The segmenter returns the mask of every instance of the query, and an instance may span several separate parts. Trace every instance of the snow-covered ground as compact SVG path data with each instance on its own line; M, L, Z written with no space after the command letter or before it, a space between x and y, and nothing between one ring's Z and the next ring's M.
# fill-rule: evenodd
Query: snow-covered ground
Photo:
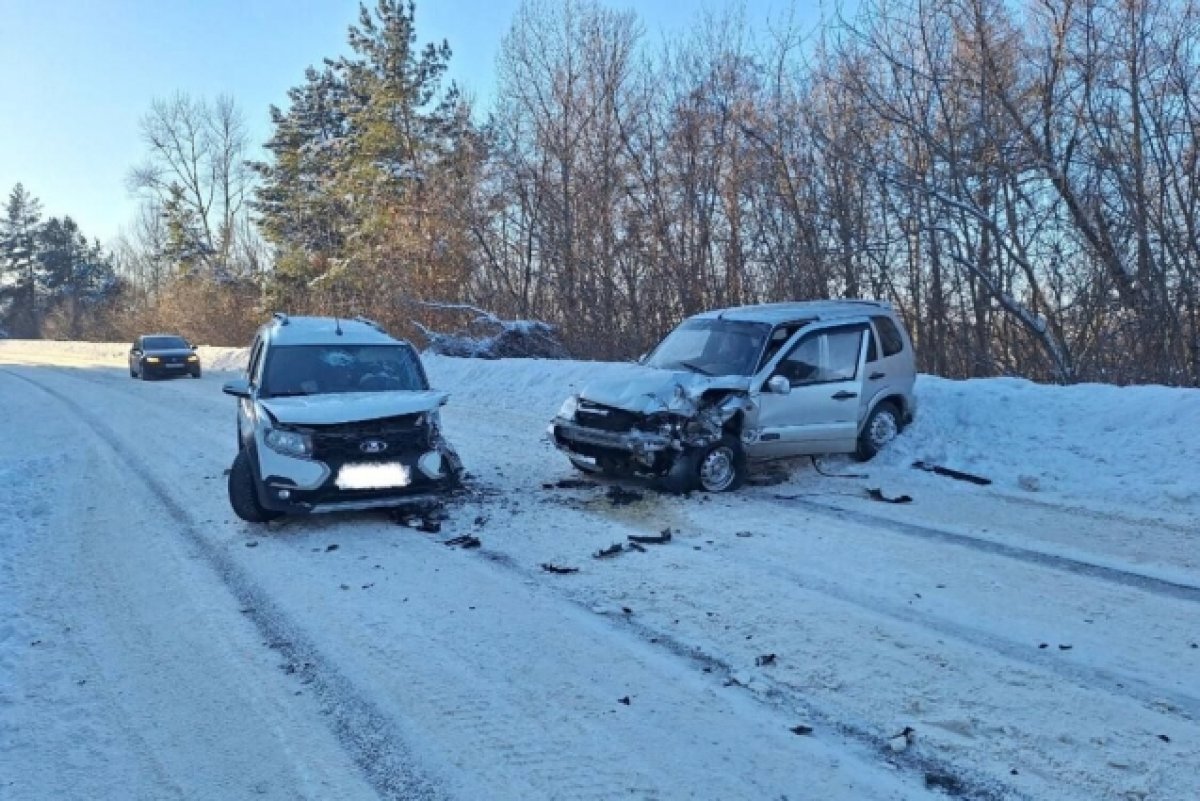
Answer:
M382 514L316 517L258 528L239 523L227 508L223 472L233 456L233 401L218 390L245 351L202 348L202 381L134 382L123 369L127 345L0 341L0 583L0 798L141 798L838 799L892 798L1191 799L1200 797L1200 441L1200 391L1153 387L1048 387L1011 379L958 382L921 377L919 419L889 450L867 466L837 459L785 465L733 495L670 497L627 483L642 499L615 504L609 484L556 485L576 475L545 440L545 425L571 389L624 365L426 358L433 383L453 394L443 420L474 478L436 534L400 526ZM596 560L599 549L666 529L671 542ZM922 459L992 479L983 487L910 468ZM914 498L906 506L873 502L867 488ZM466 550L442 544L463 533L479 536L483 547ZM543 564L578 568L577 574L546 573Z

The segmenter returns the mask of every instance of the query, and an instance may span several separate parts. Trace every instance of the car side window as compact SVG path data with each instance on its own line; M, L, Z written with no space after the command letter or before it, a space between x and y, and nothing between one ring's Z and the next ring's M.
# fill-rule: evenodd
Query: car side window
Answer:
M882 353L885 358L901 352L904 348L903 338L895 324L888 316L876 316L871 318L878 332L882 347Z
M817 332L801 340L797 345L779 364L775 374L784 376L794 386L852 380L857 376L858 360L865 328L853 328Z
M759 364L755 371L756 373L767 365L778 353L786 343L802 325L794 323L779 326L773 331L768 341Z
M866 333L868 341L867 363L872 363L878 361L880 357L877 342L877 338L872 330L868 329Z

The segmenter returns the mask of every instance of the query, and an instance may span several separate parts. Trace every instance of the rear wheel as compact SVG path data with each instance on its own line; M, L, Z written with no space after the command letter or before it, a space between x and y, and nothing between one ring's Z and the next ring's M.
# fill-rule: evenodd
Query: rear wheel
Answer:
M869 460L898 436L902 428L902 423L899 411L892 402L882 402L871 412L860 433L855 456L861 461Z
M231 467L228 479L228 494L231 505L236 515L243 520L252 523L266 523L281 516L280 513L265 509L259 502L256 490L256 482L246 449L239 451Z

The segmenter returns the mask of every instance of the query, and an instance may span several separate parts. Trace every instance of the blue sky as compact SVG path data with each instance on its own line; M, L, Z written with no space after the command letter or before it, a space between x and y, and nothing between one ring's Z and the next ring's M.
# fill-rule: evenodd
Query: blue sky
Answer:
M0 0L0 192L3 200L18 181L42 201L46 215L72 215L87 235L109 241L134 217L136 205L124 185L129 169L143 157L137 126L153 99L181 92L197 96L232 95L241 107L256 145L268 137L268 105L285 103L287 89L301 82L304 67L345 51L345 30L357 17L358 0L59 0ZM417 0L418 41L448 40L453 51L452 76L484 101L493 87L495 57L521 0ZM687 31L704 11L725 8L724 0L603 0L607 7L636 10L651 40ZM791 7L790 0L728 0L745 9L747 20L762 21ZM795 0L798 13L817 19L816 0Z

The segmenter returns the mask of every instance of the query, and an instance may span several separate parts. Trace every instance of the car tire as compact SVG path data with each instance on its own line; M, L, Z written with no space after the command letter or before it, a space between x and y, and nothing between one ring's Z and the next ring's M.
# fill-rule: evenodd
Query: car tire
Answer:
M138 374L139 378L144 381L148 381L151 380L144 366L139 369Z
M678 457L666 475L664 481L665 487L668 491L681 494L697 489L712 493L733 491L740 487L745 479L747 470L745 452L739 439L727 433L718 441L704 448L694 448L686 450Z
M897 437L903 427L902 418L898 409L893 403L885 401L877 405L869 415L859 434L855 456L860 461L870 460L883 448Z
M191 373L191 377L194 379L200 379L201 377L201 371L199 370L195 370L197 371Z
M228 478L228 492L230 503L236 515L242 520L252 523L266 523L281 516L280 513L265 509L259 501L256 490L256 480L251 467L247 451L243 449L239 451L232 465Z
M129 373L131 378L135 379L137 378L137 374L135 370L131 367L130 366Z

